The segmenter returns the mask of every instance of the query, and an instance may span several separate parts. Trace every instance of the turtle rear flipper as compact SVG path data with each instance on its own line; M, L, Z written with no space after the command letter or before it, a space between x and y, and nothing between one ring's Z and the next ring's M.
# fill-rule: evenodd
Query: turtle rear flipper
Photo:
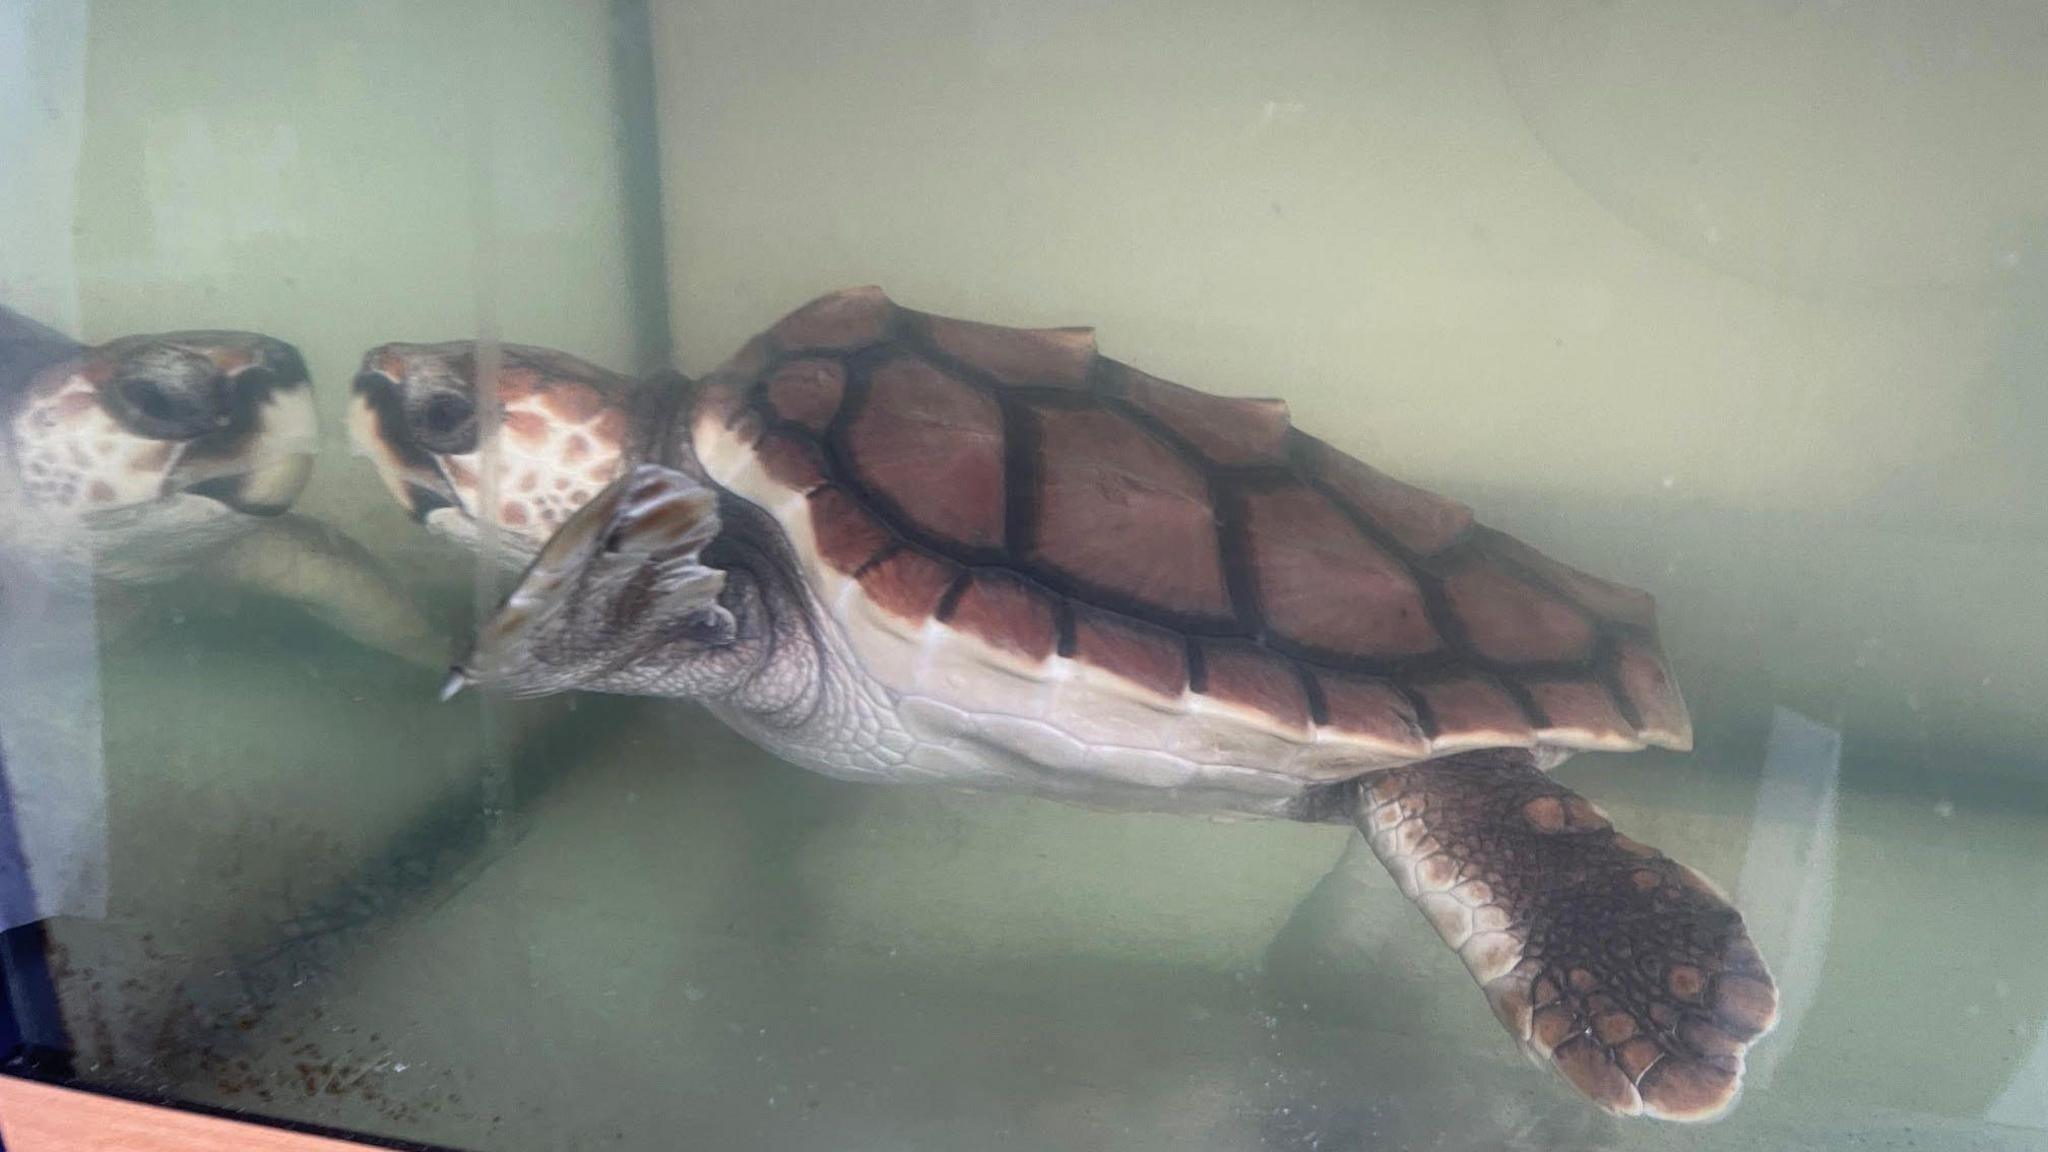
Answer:
M1525 750L1465 754L1394 769L1364 782L1357 818L1375 853L1481 984L1497 1017L1539 1063L1548 1063L1590 1100L1609 1112L1677 1120L1709 1120L1729 1108L1738 1093L1745 1050L1776 1021L1776 988L1738 913L1700 874L1617 832L1592 804L1545 776Z

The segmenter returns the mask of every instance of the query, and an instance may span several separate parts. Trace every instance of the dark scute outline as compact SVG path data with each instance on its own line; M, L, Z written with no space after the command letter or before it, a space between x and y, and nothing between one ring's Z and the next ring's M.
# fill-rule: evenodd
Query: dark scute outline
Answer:
M1003 572L1048 597L1054 607L1058 655L1072 657L1076 650L1074 601L1097 611L1179 634L1184 638L1189 691L1208 694L1203 640L1238 640L1262 646L1295 666L1315 725L1328 723L1328 703L1317 673L1325 671L1381 679L1406 700L1426 738L1436 739L1444 730L1417 686L1465 675L1481 677L1502 689L1537 732L1552 726L1527 685L1534 682L1579 681L1599 686L1637 737L1643 733L1642 715L1619 683L1618 643L1629 638L1656 649L1654 630L1597 615L1551 580L1490 545L1499 532L1474 522L1433 554L1416 553L1321 477L1307 456L1313 436L1289 426L1282 464L1219 465L1159 419L1128 401L1124 363L1096 354L1081 389L1052 385L1006 384L941 349L929 338L928 317L889 302L890 315L878 340L848 350L787 345L772 339L766 364L749 386L749 405L770 429L818 442L828 480L864 503L894 539L858 568L856 578L898 551L912 550L961 568L935 610L940 621L949 619L977 570ZM1035 412L1049 407L1110 410L1170 450L1205 479L1217 518L1219 550L1232 619L1223 620L1172 612L1060 571L1031 557L1041 510L1036 504L1043 434ZM1353 527L1405 569L1419 589L1429 622L1443 642L1436 650L1409 656L1370 657L1299 643L1276 633L1263 617L1244 519L1243 497L1252 490L1298 485L1316 493ZM847 448L849 430L871 399L871 371L897 358L919 360L995 401L1003 444L1003 545L976 549L925 532L886 494L866 483ZM1595 634L1588 656L1580 660L1509 664L1481 655L1447 599L1444 575L1475 554L1582 614ZM841 403L821 435L779 416L765 400L765 382L788 361L806 358L834 360L847 371Z

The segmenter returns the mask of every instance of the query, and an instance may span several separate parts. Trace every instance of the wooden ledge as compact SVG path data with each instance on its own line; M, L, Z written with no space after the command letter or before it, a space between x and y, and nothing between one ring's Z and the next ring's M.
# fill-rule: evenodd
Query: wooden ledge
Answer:
M0 1146L11 1152L357 1152L381 1145L363 1144L146 1104L0 1075Z

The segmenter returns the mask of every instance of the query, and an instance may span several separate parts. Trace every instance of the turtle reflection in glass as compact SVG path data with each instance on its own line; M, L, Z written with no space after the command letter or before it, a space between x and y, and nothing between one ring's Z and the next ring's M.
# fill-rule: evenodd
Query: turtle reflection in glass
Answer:
M777 756L838 778L1022 791L1091 805L1355 822L1400 886L1467 966L1514 1039L1604 1110L1682 1120L1713 1118L1736 1098L1746 1049L1775 1022L1777 991L1735 908L1701 875L1616 831L1598 809L1545 774L1577 749L1689 748L1690 719L1661 653L1649 595L1580 573L1291 427L1282 402L1207 396L1101 356L1088 329L1010 329L917 313L866 287L825 296L785 318L705 379L633 382L541 349L506 348L495 451L480 443L471 345L387 345L366 355L352 423L394 493L429 524L473 538L483 501L525 573L450 679L526 696L578 689L695 699Z
M292 345L261 333L212 330L135 334L90 347L0 306L0 556L12 571L32 571L44 582L78 587L98 577L121 589L195 575L290 602L354 639L420 663L445 649L435 629L366 550L341 532L289 512L308 481L318 445L315 407L305 361Z

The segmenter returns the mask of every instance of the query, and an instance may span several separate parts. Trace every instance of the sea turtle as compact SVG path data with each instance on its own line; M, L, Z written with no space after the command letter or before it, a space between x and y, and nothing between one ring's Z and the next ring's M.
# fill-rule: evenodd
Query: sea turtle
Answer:
M630 382L555 355L508 348L495 449L480 434L471 345L386 345L365 357L354 420L394 491L416 513L449 528L490 508L528 568L450 677L525 696L580 689L695 699L777 756L834 777L1024 791L1085 804L1352 822L1483 988L1494 1013L1526 1051L1607 1111L1691 1121L1721 1114L1737 1095L1746 1049L1775 1022L1777 990L1736 909L1701 875L1618 832L1597 808L1545 774L1577 749L1689 748L1691 720L1661 652L1650 596L1579 572L1473 520L1467 507L1402 483L1293 428L1283 402L1204 395L1100 355L1087 328L1017 330L918 313L866 287L824 296L783 319L705 379Z
M294 346L264 334L235 331L194 331L128 335L89 348L9 308L0 307L0 555L16 572L61 584L102 578L117 586L152 584L195 572L290 600L351 636L422 663L446 644L368 551L336 530L288 512L309 480L318 429L306 363Z

